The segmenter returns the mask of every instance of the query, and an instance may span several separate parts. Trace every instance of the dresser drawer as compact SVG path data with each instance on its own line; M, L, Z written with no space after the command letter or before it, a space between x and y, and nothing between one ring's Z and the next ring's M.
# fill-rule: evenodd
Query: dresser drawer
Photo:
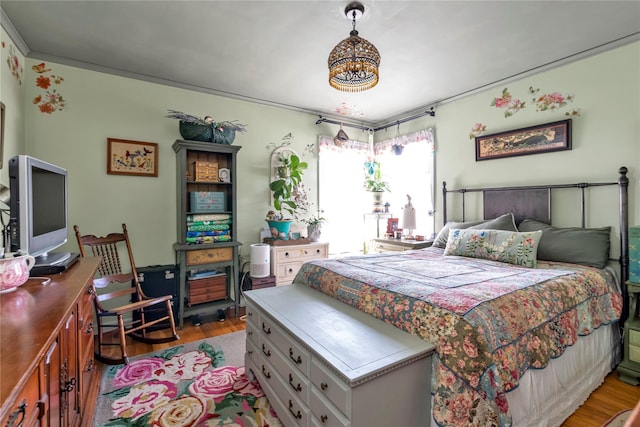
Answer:
M310 353L288 335L267 316L260 316L260 328L264 337L264 341L272 343L274 347L280 350L284 356L288 357L292 364L305 375L308 375L311 356Z
M22 389L17 395L17 398L8 406L8 410L5 417L0 422L0 426L34 425L37 419L44 415L41 411L45 411L45 405L49 405L49 401L43 400L39 405L40 397L40 371L36 368L30 375Z
M287 283L287 284L291 283L300 269L303 263L302 261L298 262L291 262L281 263L274 266L274 274L277 278L276 280L276 284Z
M640 346L640 331L639 331L631 329L629 331L629 341L630 345L633 345Z
M319 361L314 358L311 363L310 379L314 387L318 389L321 393L347 417L351 416L351 388L346 384Z
M258 375L263 377L282 402L287 412L288 417L294 421L296 425L301 427L309 425L310 411L291 388L279 374L273 365L267 362L263 361L258 363L260 371ZM258 381L262 383L263 379Z
M310 260L328 257L328 245L324 244L313 244L309 245L295 245L284 247L272 247L272 257L278 262L298 261L303 262Z
M330 403L319 389L312 387L309 407L312 414L312 426L332 427L334 426L343 427L347 427L351 425L350 420L343 415L335 406Z
M186 265L198 265L218 262L231 261L233 260L233 247L227 247L225 248L217 248L194 250L186 251Z

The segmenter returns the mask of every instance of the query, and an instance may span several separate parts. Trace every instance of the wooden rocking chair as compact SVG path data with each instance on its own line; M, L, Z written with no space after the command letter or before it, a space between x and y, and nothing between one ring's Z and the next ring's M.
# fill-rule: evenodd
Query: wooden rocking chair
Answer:
M175 326L171 295L152 298L146 296L140 286L126 226L122 223L122 233L110 233L105 237L97 237L93 235L81 235L79 226L73 225L81 256L98 256L103 257L98 269L99 276L93 280L94 303L97 320L97 344L95 352L96 358L105 364L128 364L126 349L126 335L145 343L165 343L179 339ZM150 338L146 329L168 320L172 336ZM103 351L105 346L120 346L121 357L114 357ZM130 269L120 263L120 251L124 252L125 245L128 256ZM157 310L163 311L148 317L154 320L146 321L145 314ZM105 341L106 336L112 336L117 329L116 341ZM130 297L126 301L123 297Z

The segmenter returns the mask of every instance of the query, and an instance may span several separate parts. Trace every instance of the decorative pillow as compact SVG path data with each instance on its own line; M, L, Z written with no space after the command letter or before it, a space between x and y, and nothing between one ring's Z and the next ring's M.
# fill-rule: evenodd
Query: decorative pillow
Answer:
M451 229L445 249L444 255L453 255L492 260L531 268L535 268L539 242L543 231L523 232L516 232L512 231L475 229L468 228L466 229Z
M445 248L449 234L450 229L454 228L461 229L465 229L469 228L474 229L489 229L513 231L518 231L512 213L507 213L497 218L489 220L485 220L464 222L447 222L437 235L432 245L434 247Z
M520 231L530 231L539 230L543 232L538 251L538 259L551 261L572 263L602 268L606 267L609 257L611 227L593 228L582 228L578 227L562 228L554 227L545 223L530 219L524 219L518 227Z

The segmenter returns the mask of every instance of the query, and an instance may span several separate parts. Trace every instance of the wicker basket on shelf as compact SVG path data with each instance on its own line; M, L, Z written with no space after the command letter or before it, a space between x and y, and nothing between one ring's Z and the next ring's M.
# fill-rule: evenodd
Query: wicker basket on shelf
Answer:
M179 122L179 132L183 139L189 140L218 143L221 144L232 144L235 138L235 130L227 128L220 130L215 128L214 125L203 125L182 121Z

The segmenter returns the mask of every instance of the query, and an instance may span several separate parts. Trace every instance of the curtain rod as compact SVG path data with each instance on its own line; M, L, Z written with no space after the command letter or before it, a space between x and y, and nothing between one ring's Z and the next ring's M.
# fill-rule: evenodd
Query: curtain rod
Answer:
M432 109L396 121L376 128L373 128L360 125L337 121L319 116L319 118L316 122L316 125L323 123L327 123L350 127L355 128L366 131L371 131L376 132L380 130L384 130L390 127L399 125L406 122L428 115L435 118L435 112L432 106Z

